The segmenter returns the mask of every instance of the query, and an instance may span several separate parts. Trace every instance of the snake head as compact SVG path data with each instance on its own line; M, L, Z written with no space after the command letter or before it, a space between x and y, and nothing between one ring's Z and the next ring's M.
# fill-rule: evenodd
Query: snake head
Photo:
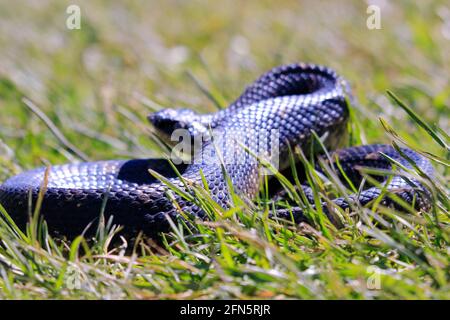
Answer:
M197 137L207 132L207 128L208 116L201 115L189 109L163 109L149 115L148 120L161 135L169 138L176 129L186 129L192 137Z

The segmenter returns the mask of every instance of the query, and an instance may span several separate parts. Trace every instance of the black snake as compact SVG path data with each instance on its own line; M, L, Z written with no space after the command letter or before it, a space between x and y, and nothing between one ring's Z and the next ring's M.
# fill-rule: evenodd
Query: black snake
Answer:
M177 129L185 129L200 145L199 151L195 152L191 163L178 165L183 178L179 178L166 160L158 159L115 160L59 165L51 167L41 209L50 228L64 234L73 235L81 232L91 222L96 220L103 209L105 216L113 216L115 223L134 230L142 230L150 235L168 228L167 215L176 218L179 214L179 210L205 218L205 213L196 203L168 190L168 183L193 196L188 184L198 185L207 188L213 199L224 208L231 207L230 186L239 195L246 199L254 199L259 191L262 174L260 159L279 159L279 169L286 167L290 150L295 146L305 147L312 138L312 131L323 137L325 146L332 151L342 138L349 115L346 95L348 90L344 80L329 68L310 64L292 64L272 69L246 88L243 94L227 108L212 114L200 115L188 110L165 109L150 115L149 120L161 133L170 134ZM39 168L12 177L0 186L0 202L19 225L24 225L28 219L29 203L34 206L44 178L45 168ZM390 145L368 145L338 150L332 156L337 155L343 169L352 180L360 180L359 166L391 169L391 162L381 152L410 170L413 166ZM426 209L429 205L428 192L417 180L407 180L396 174L392 179L383 181L387 191L395 192L398 197L409 203L413 202L418 209ZM347 197L335 199L335 204L346 209L353 203L366 204L381 195L381 190L373 186ZM428 160L411 150L402 148L402 153L425 173L431 175L433 170ZM302 209L294 206L291 210L281 209L277 212L281 216L293 215L297 219L301 219ZM159 173L168 180L161 182L149 173L149 168ZM304 186L306 194L310 194L310 187ZM277 150L271 149L276 142Z

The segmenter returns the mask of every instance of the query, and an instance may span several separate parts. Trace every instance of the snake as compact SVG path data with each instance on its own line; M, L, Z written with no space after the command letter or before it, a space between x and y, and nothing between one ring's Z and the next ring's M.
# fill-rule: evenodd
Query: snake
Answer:
M311 141L319 137L323 147L331 151L328 158L331 167L336 168L337 175L355 183L361 182L363 167L385 170L397 169L395 173L379 178L379 184L365 187L357 192L332 200L335 206L345 210L355 205L365 205L382 196L385 205L395 203L387 194L395 193L396 197L420 210L427 210L430 206L430 191L415 176L407 178L400 171L416 169L429 176L433 176L433 167L426 157L408 148L399 148L386 144L363 145L337 149L342 143L349 121L351 92L347 81L330 68L311 63L294 63L273 68L248 86L238 98L226 108L213 113L200 114L190 109L162 109L149 115L148 119L160 135L167 137L179 132L187 137L186 147L198 146L191 151L191 160L175 164L167 159L150 158L71 163L29 170L8 179L0 187L0 203L19 226L25 226L40 199L40 212L50 229L62 235L76 235L86 231L87 226L98 223L100 214L128 230L141 231L151 236L170 230L170 220L191 216L201 219L208 219L207 209L200 203L202 196L209 197L221 208L228 209L234 206L234 194L251 202L257 199L265 176L271 177L270 170L279 172L289 167L293 148L310 151ZM300 222L304 217L304 206L294 205L289 208L274 208L271 217L291 217ZM330 203L314 201L311 187L303 181L300 187L314 206L322 206L331 219Z

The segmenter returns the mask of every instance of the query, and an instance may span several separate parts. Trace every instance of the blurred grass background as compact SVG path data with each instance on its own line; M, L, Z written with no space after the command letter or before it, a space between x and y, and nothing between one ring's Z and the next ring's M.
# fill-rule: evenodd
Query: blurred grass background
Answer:
M93 160L120 158L160 156L161 150L148 137L146 115L154 109L161 107L185 107L204 112L217 110L217 105L199 89L199 85L206 89L223 108L243 91L244 87L264 72L277 65L301 61L328 65L349 80L358 102L355 106L356 121L352 124L361 130L348 144L359 144L391 141L378 120L381 116L412 146L446 158L445 152L399 108L393 106L384 93L388 89L394 92L428 123L435 124L445 132L449 133L450 71L450 7L447 1L265 1L100 1L13 1L0 0L0 181L23 170L46 164L56 164L80 159L60 144L44 123L23 103L22 97L30 99L53 121L71 143ZM81 7L81 30L69 30L66 26L66 7L73 4ZM381 30L369 30L366 25L368 4L378 5L381 10ZM414 289L408 288L401 294L388 292L384 297L412 297ZM344 288L333 288L344 297L371 297L352 293ZM436 166L440 179L449 182L443 166Z

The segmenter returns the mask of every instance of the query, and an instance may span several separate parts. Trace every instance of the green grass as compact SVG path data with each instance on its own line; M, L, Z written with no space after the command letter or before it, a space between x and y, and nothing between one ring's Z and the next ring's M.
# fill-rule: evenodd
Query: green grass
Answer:
M298 226L268 219L269 208L263 200L248 208L237 196L233 210L225 211L215 205L204 190L198 189L198 200L211 217L209 222L193 221L189 229L174 221L174 228L159 245L145 239L132 242L114 235L117 231L106 223L93 240L78 238L70 242L50 238L44 225L34 221L24 233L17 229L11 221L0 221L0 298L18 299L135 298L219 298L450 299L448 186L450 75L448 56L450 49L450 9L444 1L396 1L381 8L382 30L366 29L366 4L359 1L350 2L286 1L282 3L263 1L228 2L178 1L133 1L126 5L120 1L82 1L82 30L70 30L65 27L65 8L76 1L0 2L0 181L26 169L88 158L92 160L139 157L160 157L164 150L148 137L151 132L145 118L150 111L162 107L185 107L205 112L226 106L253 80L263 72L279 64L300 61L319 63L332 67L349 80L357 101L353 106L348 138L344 146L380 142L406 145L430 158L436 170L436 178L430 181L419 172L409 173L431 185L434 195L433 209L428 213L414 211L407 214L373 205L341 213L343 227L337 230L321 212L308 211L312 222ZM349 193L337 180L330 182L310 174L323 198ZM377 281L374 269L380 270L380 290L370 289ZM46 117L36 117L36 107ZM292 191L294 199L302 197Z

